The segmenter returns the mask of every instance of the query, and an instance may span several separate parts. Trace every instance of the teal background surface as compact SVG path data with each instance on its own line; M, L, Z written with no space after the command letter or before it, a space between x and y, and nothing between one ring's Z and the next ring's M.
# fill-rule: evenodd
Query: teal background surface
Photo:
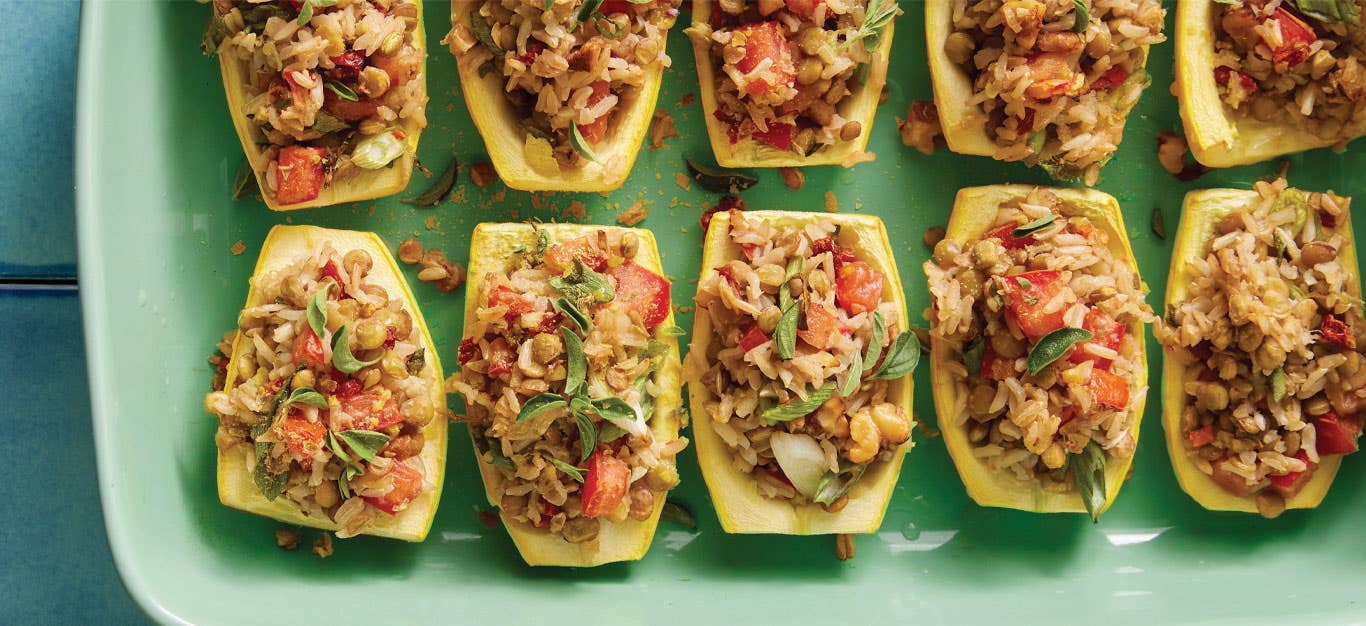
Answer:
M223 508L213 494L213 423L200 406L211 372L203 360L236 316L260 242L271 225L288 222L377 231L392 247L411 235L462 260L472 227L482 221L579 219L607 223L636 200L648 201L651 215L642 225L657 233L683 328L689 328L700 253L699 214L717 197L678 180L684 157L709 158L697 95L691 50L678 28L668 43L674 61L659 102L683 135L642 155L625 187L611 194L529 194L473 185L464 169L453 199L431 210L398 203L425 190L431 180L420 175L395 198L287 214L271 213L257 200L232 201L227 194L241 155L225 110L215 61L198 56L197 43L208 8L189 1L93 0L84 7L76 144L81 296L84 307L101 493L111 543L122 578L143 608L159 621L309 623L325 612L343 622L523 622L587 615L601 624L725 622L842 623L1051 623L1103 619L1112 623L1344 623L1362 620L1360 556L1366 547L1358 522L1366 511L1363 455L1348 458L1324 506L1271 519L1203 511L1177 488L1163 445L1157 391L1152 390L1133 478L1098 525L1079 515L1041 515L978 507L967 498L934 428L928 370L917 372L916 413L931 428L919 430L880 533L857 539L858 558L839 563L831 537L728 536L720 532L690 450L681 457L682 486L674 495L699 518L696 530L666 523L645 560L584 571L526 568L503 531L479 523L486 506L464 428L452 428L445 494L428 542L414 546L365 538L338 542L336 555L324 561L273 546L274 522ZM879 215L888 223L913 317L928 304L920 265L930 253L920 240L927 227L944 224L958 187L1009 182L1049 183L1043 172L940 151L928 157L901 145L894 125L912 100L930 98L921 3L908 1L899 22L888 91L869 146L878 160L852 168L810 168L802 191L792 193L771 170L743 198L753 208L821 210L828 190L841 210ZM1124 145L1098 186L1120 200L1153 307L1159 308L1182 196L1189 189L1249 184L1276 171L1276 162L1212 173L1190 183L1177 182L1156 163L1156 132L1180 127L1171 83L1171 45L1154 49L1151 86L1130 121ZM418 156L437 173L454 157L467 164L487 158L457 90L453 58L437 44L447 29L445 3L428 3L430 118ZM1292 184L1366 195L1360 150L1343 154L1319 151L1289 158ZM444 362L453 368L465 296L415 287ZM1158 239L1149 227L1155 208L1165 216L1169 239ZM1160 380L1157 344L1149 342L1153 384Z

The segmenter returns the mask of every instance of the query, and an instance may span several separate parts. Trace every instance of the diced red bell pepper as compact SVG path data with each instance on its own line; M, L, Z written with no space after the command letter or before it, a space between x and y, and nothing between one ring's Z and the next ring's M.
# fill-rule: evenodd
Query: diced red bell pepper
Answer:
M736 64L736 68L743 73L749 73L765 60L771 61L769 68L776 82L772 84L762 79L749 82L746 89L750 96L758 96L781 86L790 86L794 84L796 76L796 70L790 49L784 33L784 27L774 20L746 25L735 30L732 34L733 41L741 41L745 54Z
M607 256L596 244L595 237L586 235L582 237L550 246L544 254L543 260L547 270L554 275L561 275L573 267L573 259L578 258L589 268L600 272L607 266Z
M491 342L489 348L490 352L489 359L490 363L487 372L489 376L494 377L500 376L510 373L517 359L517 355L510 344L502 337L498 337Z
M831 237L826 237L814 241L812 248L813 255L817 255L828 252L832 254L835 269L837 273L844 264L854 262L857 258L852 249L842 247Z
M836 303L850 315L875 311L882 300L883 280L882 273L865 262L857 261L844 264L837 272L836 289Z
M1239 84L1247 94L1254 93L1257 89L1257 83L1251 76L1245 73L1235 70L1228 66L1219 66L1214 69L1214 76L1217 84L1226 86L1230 84L1230 80L1235 74Z
M584 478L582 498L582 512L585 517L594 518L610 513L617 508L626 494L629 485L630 469L624 461L597 450L588 460Z
M829 348L846 329L834 312L821 303L808 301L804 307L806 322L806 330L799 330L797 334L804 341L813 347L823 350Z
M1130 392L1128 383L1121 377L1104 370L1093 369L1091 377L1088 381L1088 388L1091 394L1092 403L1109 406L1116 409L1124 409L1128 404Z
M1317 39L1313 28L1283 7L1279 7L1268 19L1278 23L1282 40L1281 45L1271 48L1273 60L1278 64L1284 64L1288 66L1295 66L1307 60L1311 52L1311 46Z
M295 145L280 148L277 159L277 176L276 201L282 204L293 204L310 201L318 197L324 182L324 162L328 150L324 147L316 147Z
M1200 428L1193 430L1188 433L1188 438L1193 448L1199 448L1214 442L1215 438L1212 425L1207 425Z
M310 469L312 456L321 449L322 441L328 431L324 425L312 422L304 418L290 416L282 421L283 441L289 450L300 459L301 468Z
M751 135L754 139L780 150L787 150L791 148L793 137L795 133L795 125L786 123L770 122L766 131L756 131Z
M1094 356L1085 348L1089 344L1093 344L1118 351L1127 330L1126 325L1119 322L1099 308L1093 307L1088 310L1083 322L1083 328L1093 333L1093 339L1076 344L1069 357L1071 363L1081 363L1088 360L1094 361L1097 368L1108 370L1112 364L1112 360Z
M812 18L817 7L824 4L824 0L786 0L785 4L788 11L793 14L806 19Z
M507 306L504 318L509 321L513 320L525 313L530 312L533 306L525 297L506 285L498 285L491 291L487 305L491 308L502 306Z
M410 459L405 461L393 463L387 475L392 481L393 489L382 496L365 496L365 501L380 510L392 515L405 509L421 494L423 485L423 473L419 459Z
M1037 340L1048 333L1063 327L1066 306L1061 306L1049 313L1044 310L1052 300L1069 287L1062 281L1062 272L1055 270L1039 270L1008 276L1003 280L1008 314L1031 342Z
M1362 428L1361 422L1356 418L1339 416L1336 412L1330 411L1314 420L1316 436L1316 449L1320 455L1339 454L1348 454L1356 452L1358 448L1357 439L1361 432Z
M341 409L352 418L352 428L366 430L381 430L402 423L404 419L392 397L385 399L376 390L352 395L347 397L338 397Z
M543 528L549 525L551 518L562 511L561 507L542 499L540 501L540 517L539 521L532 523L535 528Z
M347 379L338 384L334 394L339 400L342 400L356 396L364 391L363 385L357 380L348 377Z
M1129 71L1122 67L1117 66L1112 68L1094 81L1091 85L1092 89L1107 89L1115 87L1123 83L1129 77Z
M739 345L744 352L748 352L769 341L770 337L756 324L751 324L747 330L742 335L739 341Z
M631 261L627 261L607 271L607 275L615 280L616 297L614 302L638 313L647 330L653 331L656 326L667 318L671 309L671 291L670 284L667 280L651 271Z
M1323 342L1347 350L1356 350L1356 339L1345 322L1330 314L1326 314L1321 322L1320 335Z
M1295 453L1294 458L1298 459L1306 464L1307 470L1279 475L1269 475L1268 478L1274 487L1285 496L1298 492L1299 490L1312 474L1312 468L1307 453L1302 449Z
M611 117L610 112L600 116L590 123L578 126L579 132L590 145L596 145L603 140L607 132L609 119ZM588 106L592 107L610 94L610 84L606 81L596 81L591 84L592 92L588 100Z
M292 353L293 363L301 367L320 367L326 365L325 356L322 341L313 332L310 326L304 325L299 336L295 340Z
M339 55L330 57L330 60L335 66L331 73L335 77L342 80L355 80L366 65L364 52L352 50Z

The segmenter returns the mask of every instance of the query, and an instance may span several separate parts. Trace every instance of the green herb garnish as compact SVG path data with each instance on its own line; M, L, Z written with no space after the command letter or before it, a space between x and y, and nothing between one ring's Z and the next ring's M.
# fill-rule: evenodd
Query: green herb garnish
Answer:
M244 158L235 175L232 190L232 198L236 200L244 198L251 194L259 189L255 174L249 160Z
M373 461L378 452L390 439L388 435L376 431L353 429L336 432L336 437L346 444L356 455L367 461Z
M599 163L598 159L591 146L582 135L576 122L572 121L569 131L569 138L572 149L581 157L588 161L595 163Z
M603 275L590 268L577 257L573 259L573 265L562 276L549 278L549 284L573 302L577 302L586 298L590 300L590 304L602 304L615 300L615 290L609 280Z
M812 498L814 502L825 505L831 504L846 494L855 482L860 479L867 469L868 463L853 465L841 465L840 472L826 472L819 481L815 493Z
M894 339L882 364L874 376L880 379L896 379L911 373L918 364L920 356L920 344L918 336L913 331L904 331Z
M764 422L771 425L780 422L786 422L809 415L831 398L835 391L835 382L829 382L819 388L812 390L805 399L792 400L784 404L771 406L760 414Z
M328 294L333 284L332 280L325 280L319 289L309 301L306 307L306 320L314 335L320 339L325 336L327 316L327 309L326 305Z
M1097 522L1101 511L1104 507L1107 499L1106 478L1106 464L1104 452L1094 440L1087 443L1086 447L1079 453L1072 455L1069 460L1077 487L1084 505L1093 522Z
M876 50L880 44L882 35L885 28L895 18L899 11L898 3L894 0L869 0L865 13L864 20L856 32L847 39L844 45L850 45L855 42L862 41L867 51L872 52Z
M486 18L477 10L470 13L470 25L471 29L478 40L494 57L501 60L505 57L506 53L494 40L491 33L491 27Z
M560 471L574 479L577 482L584 483L584 475L582 469L550 456L543 456L546 460Z
M534 418L550 410L566 407L569 402L559 394L546 392L532 397L523 402L515 423L521 423Z
M733 194L747 189L758 183L758 179L751 175L738 171L695 162L691 159L685 158L685 163L692 177L703 189L714 193Z
M1279 367L1273 371L1270 377L1271 396L1272 402L1279 403L1285 397L1287 389L1287 378L1283 367Z
M1012 238L1017 239L1023 239L1042 231L1052 227L1055 223L1057 216L1050 214L1015 228L1011 233Z
M566 362L567 374L565 381L565 392L571 394L577 394L586 383L587 364L584 347L581 338L570 329L562 326L560 332L565 345L567 356Z
M455 184L459 168L458 158L452 157L446 168L432 186L415 198L401 200L402 203L421 207L434 207L439 205L450 193Z
M1081 33L1085 31L1089 25L1090 17L1089 9L1083 0L1073 0L1073 4L1075 11L1075 16L1073 25L1070 30L1075 33Z
M1027 357L1026 365L1027 373L1032 376L1037 374L1060 357L1076 344L1093 338L1093 332L1078 328L1065 327L1053 331L1043 336L1030 350Z
M338 370L347 374L353 374L364 368L379 363L383 356L366 361L359 360L352 354L349 344L349 329L344 324L332 338L332 358L333 366Z
M293 390L289 396L285 401L284 405L299 404L303 404L315 407L321 409L328 409L328 404L325 398L322 394L311 388L305 387L301 387Z
M330 80L326 82L326 87L340 98L347 101L353 102L357 102L359 98L355 91L345 84L340 81L334 80Z
M981 368L984 356L984 351L985 343L983 337L978 336L965 345L963 353L963 362L970 376L979 374Z
M793 358L795 354L796 335L800 308L798 302L791 302L783 311L774 332L773 339L777 351L780 358L785 360Z

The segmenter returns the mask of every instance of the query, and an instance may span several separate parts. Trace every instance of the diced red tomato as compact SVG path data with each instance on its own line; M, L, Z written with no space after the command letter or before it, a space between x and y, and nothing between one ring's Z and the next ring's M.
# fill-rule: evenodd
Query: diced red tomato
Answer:
M340 272L337 266L333 261L329 260L319 271L321 277L326 278L331 278L339 290L338 295L338 299L346 298L350 296L346 291Z
M1235 70L1228 66L1219 66L1214 69L1214 75L1216 82L1220 85L1230 85L1230 80L1235 74L1239 84L1245 92L1249 94L1254 93L1257 89L1257 82L1249 75Z
M616 297L614 301L639 314L647 330L652 330L668 316L671 309L671 298L670 283L662 277L647 269L631 261L627 261L607 271L607 275L615 280Z
M1010 250L1022 248L1034 242L1035 238L1032 234L1022 238L1017 238L1013 236L1013 231L1022 224L1018 223L1012 224L1006 224L987 232L983 237L985 239L998 239L1007 250Z
M979 377L994 380L1002 380L1016 375L1014 368L1013 360L1000 357L990 346L987 346L984 351L982 363L978 373Z
M357 78L362 70L366 66L364 52L352 50L337 56L330 57L330 61L336 66L332 71L332 75L342 80L353 80Z
M1024 93L1030 99L1042 101L1061 95L1073 95L1081 89L1084 77L1072 67L1072 61L1069 53L1059 52L1048 52L1031 55L1027 59L1026 64L1029 69L1029 84Z
M752 324L745 333L743 333L739 341L739 345L744 352L748 352L769 341L770 337L756 324Z
M1268 19L1278 23L1282 40L1281 45L1271 48L1273 59L1277 64L1284 64L1288 66L1294 66L1307 60L1311 52L1310 47L1317 39L1314 30L1310 26L1283 7L1279 7Z
M502 376L511 372L517 358L516 353L508 342L502 337L497 337L489 346L490 354L487 374L492 377Z
M546 527L550 523L550 519L555 515L561 512L562 508L542 499L540 502L540 517L539 521L533 523L533 527L540 528Z
M334 394L339 400L350 398L360 394L364 389L360 381L351 378L347 378L338 385Z
M629 484L630 470L625 462L597 450L588 460L584 479L582 497L582 512L585 517L593 518L608 514L617 508L626 494Z
M816 255L828 252L831 253L834 261L834 267L837 272L846 263L854 262L857 258L852 250L841 246L831 237L827 237L813 241L812 255Z
M1305 471L1293 472L1281 475L1271 475L1267 477L1274 487L1284 495L1296 493L1312 474L1312 468L1307 453L1301 448L1293 457L1305 463L1307 468Z
M1088 382L1088 388L1091 394L1092 403L1109 406L1116 409L1124 409L1128 404L1130 392L1128 383L1122 378L1105 370L1093 369L1091 377Z
M1036 341L1043 336L1064 326L1064 317L1067 306L1058 307L1054 312L1045 312L1048 303L1069 287L1061 281L1061 272L1056 270L1039 270L1008 276L1004 280L1007 312L1030 341Z
M338 397L342 410L352 418L352 428L367 430L381 430L402 423L404 419L392 397L385 399L377 391L370 391L343 398Z
M305 325L300 334L295 340L292 355L292 359L295 364L302 367L320 367L326 365L322 341L315 335L310 327Z
M553 245L546 250L544 257L544 263L548 271L555 275L561 275L572 267L574 257L582 260L587 267L600 272L607 266L607 255L597 247L594 236L587 236Z
M518 56L518 60L524 64L529 65L533 63L535 59L545 48L544 44L536 43L530 43L527 47L527 51L521 55Z
M857 261L843 265L837 272L836 289L836 303L850 315L875 311L882 300L883 280L882 273L865 262Z
M1094 81L1091 86L1092 89L1107 89L1115 87L1123 83L1129 77L1129 72L1125 68L1117 66L1111 69Z
M295 145L281 148L277 158L278 171L277 178L276 201L282 204L292 204L309 201L318 197L324 182L324 161L327 155L327 148Z
M1211 424L1206 426L1193 430L1188 433L1188 438L1193 448L1199 448L1209 444L1215 440L1215 436Z
M579 132L589 144L596 145L603 140L607 132L609 119L611 117L610 112L599 117L592 122L588 124L578 126ZM592 92L588 100L588 107L593 106L610 94L610 84L606 81L597 81L591 84Z
M538 334L557 333L563 321L563 316L560 312L556 311L546 315L541 321L539 325L532 329L532 334Z
M423 485L423 473L419 460L413 459L405 461L393 463L388 475L392 481L393 487L391 491L381 496L365 496L365 501L380 510L390 514L395 514L405 509L421 494Z
M478 345L473 338L465 338L460 343L458 351L458 363L463 366L478 356Z
M1336 412L1331 411L1320 416L1314 420L1316 436L1316 449L1320 455L1339 454L1348 454L1356 452L1358 448L1357 438L1361 434L1362 428L1361 422L1356 418L1339 416Z
M733 31L733 40L741 41L745 54L736 64L736 68L743 73L749 73L766 60L771 62L770 69L776 81L775 85L763 80L754 80L747 84L747 91L750 96L759 96L778 87L794 85L796 75L796 70L791 51L784 35L784 27L775 21L768 21L743 26Z
M283 441L289 450L299 458L301 466L305 469L310 469L312 456L320 449L327 430L324 425L311 422L304 418L290 416L282 421Z
M813 17L816 8L824 3L824 0L786 0L785 4L788 11L793 14L803 18L809 19Z
M1093 339L1076 344L1069 357L1070 363L1081 363L1088 360L1095 361L1095 367L1108 370L1112 363L1111 359L1100 358L1091 354L1086 349L1087 344L1093 344L1118 351L1128 327L1098 308L1092 307L1087 313L1083 322L1083 328L1093 333Z
M1331 314L1326 314L1322 320L1320 331L1323 342L1348 350L1354 350L1356 346L1356 339L1344 321L1337 318Z
M532 305L523 295L504 285L497 285L489 295L488 304L490 308L502 306L508 307L503 317L510 322L523 314L531 311Z
M762 132L756 131L751 135L754 139L780 150L786 150L790 149L795 131L795 125L775 122L769 122L767 130Z
M806 330L799 330L797 334L804 341L815 348L824 350L831 346L846 329L834 312L821 303L808 301L805 305L804 309L806 321Z

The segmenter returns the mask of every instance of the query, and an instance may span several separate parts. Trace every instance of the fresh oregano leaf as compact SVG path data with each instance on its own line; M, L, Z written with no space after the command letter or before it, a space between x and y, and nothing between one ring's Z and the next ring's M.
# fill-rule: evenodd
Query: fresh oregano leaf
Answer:
M1078 490L1084 505L1093 522L1097 522L1101 511L1105 505L1107 497L1105 455L1099 444L1092 439L1081 452L1073 455L1069 460Z
M1356 0L1286 0L1290 4L1296 6L1301 12L1310 17L1328 23L1353 22L1357 20L1359 16Z
M1052 227L1056 221L1056 215L1051 214L1039 218L1016 228L1011 233L1012 238L1017 239L1023 239L1042 231Z
M378 452L390 439L388 435L375 431L354 429L341 431L335 435L343 442L358 456L367 461L373 461Z
M342 460L345 466L349 466L355 464L355 462L338 440L333 432L328 431L326 437L326 442L329 448L336 457Z
M285 402L286 405L295 404L304 404L321 409L328 409L328 404L325 398L322 394L311 388L305 387L301 387L293 390Z
M873 325L866 355L863 359L863 364L867 367L876 367L881 356L886 330L885 320L880 312L875 311L873 314Z
M880 379L896 379L911 373L917 367L920 357L920 345L918 337L914 332L906 331L896 337L888 350L887 355L875 376Z
M793 358L795 354L795 345L799 311L800 307L798 302L791 302L783 311L774 332L773 338L779 357L785 360Z
M343 324L332 338L332 358L333 366L338 370L347 374L353 374L368 366L378 363L382 357L378 357L368 361L361 361L352 354L349 344L349 328Z
M259 189L255 174L249 160L244 158L235 175L232 190L232 199L243 199Z
M1032 376L1038 373L1062 356L1069 349L1077 343L1093 339L1093 333L1084 329L1068 327L1064 327L1044 335L1029 351L1026 362L1027 373Z
M580 259L575 257L571 266L562 276L549 278L550 285L574 303L588 298L591 304L601 304L609 302L615 299L615 290L608 278L589 267Z
M590 403L594 411L605 420L634 420L637 416L635 409L629 404L623 400L613 396L603 398L593 399Z
M491 27L486 18L477 10L471 12L470 17L470 26L472 31L480 43L496 58L503 59L506 53L494 40L491 33Z
M812 390L804 400L793 400L783 404L775 405L764 410L761 414L763 421L768 424L790 421L810 414L831 398L835 391L835 382L829 382L819 388Z
M306 307L306 320L314 335L320 339L325 336L327 317L327 297L333 283L328 280L322 282L322 286L309 301Z
M562 312L578 327L581 332L586 333L590 332L592 328L591 319L567 298L562 297L557 299L555 303L558 309Z
M521 423L534 418L550 410L566 407L568 403L561 395L550 393L542 393L528 399L523 402L515 423Z
M566 361L567 375L565 381L565 394L577 394L586 383L587 365L583 343L579 336L570 329L562 326L560 332L565 345L567 357Z
M611 422L604 422L598 434L598 441L601 443L609 443L627 434L628 432Z
M855 352L846 373L846 377L841 386L839 392L841 397L848 397L854 393L859 387L862 377L864 364L860 352Z
M569 464L552 457L543 457L552 465L562 472L569 476L579 483L584 483L584 475L582 469Z
M579 441L580 447L580 462L586 461L593 453L597 445L597 430L590 418L583 413L575 412L574 414L580 437Z

